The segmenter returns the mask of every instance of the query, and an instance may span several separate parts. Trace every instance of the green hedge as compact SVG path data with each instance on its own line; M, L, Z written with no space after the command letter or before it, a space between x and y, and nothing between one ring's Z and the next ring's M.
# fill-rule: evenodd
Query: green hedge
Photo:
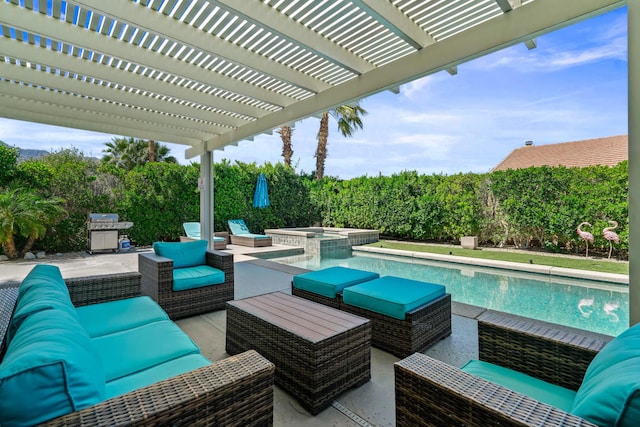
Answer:
M317 182L312 175L299 175L284 165L232 163L224 161L214 166L214 227L216 231L226 230L226 220L242 217L254 233L269 228L309 226L320 223L325 226L379 229L383 235L404 239L455 242L463 235L477 235L481 243L497 245L539 246L551 250L584 251L584 243L576 234L576 226L583 221L590 221L595 239L595 251L608 252L608 243L600 233L610 220L618 220L621 243L616 246L619 256L625 257L628 250L628 163L624 162L613 168L596 166L587 168L542 167L482 174L428 175L406 172L389 176L361 177L348 180L326 177ZM46 236L36 243L35 248L50 251L82 250L87 246L86 219L89 212L117 212L122 220L134 221L134 227L127 232L137 245L148 245L157 240L177 240L182 233L182 222L199 220L198 164L182 165L161 162L145 164L128 172L106 165L75 150L64 150L42 158L16 164L14 152L5 147L0 158L5 170L0 187L18 183L23 187L35 189L44 197L58 197L64 200L65 217L49 230ZM271 205L265 209L254 208L251 202L259 173L266 174Z

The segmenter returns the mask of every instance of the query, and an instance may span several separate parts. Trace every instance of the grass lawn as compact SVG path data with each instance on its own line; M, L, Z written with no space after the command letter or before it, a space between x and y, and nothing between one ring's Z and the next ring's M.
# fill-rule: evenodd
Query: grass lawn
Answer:
M534 264L577 269L620 274L629 274L628 262L612 262L605 259L598 259L573 257L569 256L551 256L535 253L526 253L491 250L481 250L464 249L456 247L409 243L390 241L381 241L367 245L368 246L417 252L425 252L439 254L451 254L457 256L514 262L523 263L530 263L531 259Z

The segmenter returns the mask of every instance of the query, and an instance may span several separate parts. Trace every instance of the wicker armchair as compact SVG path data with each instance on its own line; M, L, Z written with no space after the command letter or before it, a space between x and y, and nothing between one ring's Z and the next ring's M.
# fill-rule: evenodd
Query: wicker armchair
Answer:
M152 253L139 253L138 268L141 275L141 294L150 296L165 310L171 319L176 319L213 311L225 308L225 302L234 299L234 273L233 254L215 250L211 250L206 252L206 264L223 271L225 275L225 282L221 284L196 288L187 290L173 291L173 263L171 259L159 256Z
M398 426L430 426L453 425L478 426L498 425L509 426L594 426L590 422L471 374L420 353L416 353L395 364L396 421ZM569 389L577 390L590 362L612 337L502 313L487 311L478 320L479 359L503 366Z
M40 425L53 426L102 426L215 425L268 426L273 424L273 389L275 366L255 351L251 350L203 367L105 401L78 411L51 420ZM141 275L137 272L65 279L73 305L79 306L139 296ZM0 286L0 341L2 341L18 295L18 284L11 283Z

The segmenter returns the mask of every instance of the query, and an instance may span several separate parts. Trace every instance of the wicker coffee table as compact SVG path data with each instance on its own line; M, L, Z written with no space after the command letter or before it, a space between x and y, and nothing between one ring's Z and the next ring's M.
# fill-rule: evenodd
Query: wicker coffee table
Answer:
M335 397L348 389L362 385L370 379L370 354L371 328L369 320L297 297L280 292L276 292L245 299L227 302L226 352L230 354L236 354L253 348L276 365L275 383L297 398L303 407L314 415L329 406Z

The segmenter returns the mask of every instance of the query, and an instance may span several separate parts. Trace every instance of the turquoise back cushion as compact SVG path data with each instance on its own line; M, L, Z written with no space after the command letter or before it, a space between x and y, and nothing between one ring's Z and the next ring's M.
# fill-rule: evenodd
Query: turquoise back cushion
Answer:
M231 232L235 235L241 235L250 234L250 232L244 220L240 219L236 219L232 220L228 220L228 225Z
M174 263L174 268L180 268L189 267L206 264L206 253L208 242L205 240L196 240L198 241L182 242L157 242L153 243L153 248L156 254L160 256L172 259Z
M89 337L76 320L66 310L48 309L33 313L24 319L8 347L0 368L0 426L32 425L88 407L104 400L105 394L105 377L102 361Z
M640 425L640 359L640 323L624 332L607 344L595 357L587 370L574 402L572 413L599 425L606 425L623 427Z
M183 225L184 230L187 236L188 237L196 239L200 239L201 234L200 227L200 223L198 222L184 222Z
M33 313L43 310L55 308L66 311L77 320L76 311L70 299L67 287L57 266L43 264L39 264L34 267L21 283L19 293L14 312L7 333L7 342L10 342L12 338L26 317Z

